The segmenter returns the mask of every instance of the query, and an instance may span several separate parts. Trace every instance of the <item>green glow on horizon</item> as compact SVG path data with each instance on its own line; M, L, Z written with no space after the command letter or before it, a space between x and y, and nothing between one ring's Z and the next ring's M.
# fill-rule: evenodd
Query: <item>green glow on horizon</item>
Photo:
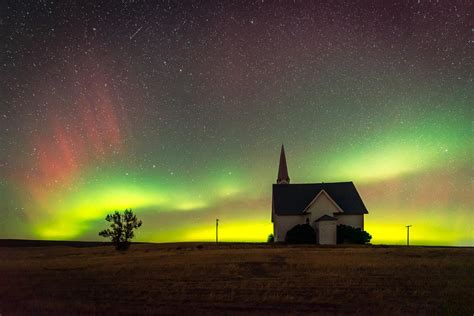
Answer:
M472 240L472 230L470 233L466 230L456 230L448 225L441 226L441 225L434 223L429 223L418 221L414 221L414 223L410 229L410 245L457 245L460 240ZM406 222L401 221L389 223L385 221L378 224L376 223L367 224L365 228L373 237L371 244L385 244L406 245Z
M105 217L105 215L116 210L150 208L156 208L163 212L190 212L205 209L223 199L234 197L241 192L238 185L235 181L236 176L230 179L228 173L215 180L221 186L215 187L205 185L198 191L180 184L168 182L168 186L158 185L158 181L153 177L148 175L139 177L143 182L139 184L128 176L115 175L113 170L103 171L103 180L94 184L81 185L80 180L73 190L58 190L46 198L52 202L48 204L49 216L45 216L39 221L35 223L35 232L39 238L53 238L60 239L75 238L86 231L89 223ZM91 175L85 172L84 178Z
M137 206L141 207L162 204L166 202L165 198L154 192L144 192L140 188L132 187L120 186L113 189L109 187L107 188L87 190L62 201L54 205L50 205L54 215L43 222L39 222L36 226L36 231L39 236L43 238L72 238L83 232L87 227L87 223L98 218L104 218L105 215L115 210L123 210L132 206Z
M215 224L215 220L213 219L203 223L199 223L192 225L176 225L172 227L163 227L161 230L151 231L138 235L137 241L160 242L176 242L180 241L187 242L211 242L215 241L216 235ZM269 234L273 233L273 228L272 223L264 220L252 219L226 219L227 220L219 222L219 241L226 242L266 242Z
M220 220L219 227L219 240L226 242L236 241L249 242L265 242L268 236L273 230L272 224L268 222L254 221L232 221L228 224ZM215 227L209 225L205 227L198 227L187 231L187 232L183 237L184 240L189 241L215 241Z
M35 222L35 233L39 238L60 239L74 239L88 231L90 223L102 220L108 212L130 208L137 210L144 209L156 209L158 213L186 212L190 217L194 211L214 210L219 203L228 199L244 201L251 197L259 197L263 188L272 184L265 180L268 176L249 181L249 175L240 170L222 165L210 174L201 176L199 185L187 183L183 178L171 179L158 174L138 174L133 177L117 174L113 168L102 172L103 180L93 185L77 183L73 190L58 190L46 199L51 201L47 211L40 221ZM467 160L466 150L469 140L455 124L444 124L442 128L433 128L433 119L426 119L423 127L415 138L413 129L398 130L387 130L385 134L377 134L363 146L340 154L332 154L331 159L324 159L326 173L338 180L356 179L355 183L359 188L364 187L365 183L379 183L383 184L385 180L395 178L401 182L412 183L417 179L417 174L438 170L448 159ZM366 228L373 237L372 243L404 244L404 225L408 219L415 227L412 236L412 244L434 245L441 243L454 245L458 242L473 239L468 232L473 230L466 221L453 227L440 225L449 222L450 213L439 209L436 214L445 214L438 216L424 210L419 209L401 213L393 208L392 202L380 200L377 196L362 196L370 211L366 218ZM258 219L248 220L229 217L227 226L222 227L221 241L265 241L272 228L270 220L270 199L264 205L256 204L261 215ZM202 220L191 226L176 227L171 230L157 225L156 230L162 229L166 234L155 234L143 233L152 241L213 241L215 230L211 222ZM403 218L410 214L414 215L404 220L386 214L397 214ZM424 224L424 214L430 214L430 222ZM469 212L457 210L464 216L469 216ZM231 207L223 210L234 214ZM84 173L82 180L91 174ZM397 135L396 140L392 140L393 135ZM226 221L225 215L222 220Z
M448 114L442 112L430 117L423 118L404 127L384 127L383 131L372 134L358 146L341 146L344 150L330 150L321 158L321 153L314 153L313 157L323 160L315 164L316 168L312 173L316 177L323 177L330 181L347 181L347 179L355 180L359 183L370 182L404 176L442 166L450 159L455 159L459 161L469 161L470 157L468 148L472 149L473 145L470 135L470 131L466 129L469 118L465 118L466 124L461 125ZM353 141L351 135L347 141Z

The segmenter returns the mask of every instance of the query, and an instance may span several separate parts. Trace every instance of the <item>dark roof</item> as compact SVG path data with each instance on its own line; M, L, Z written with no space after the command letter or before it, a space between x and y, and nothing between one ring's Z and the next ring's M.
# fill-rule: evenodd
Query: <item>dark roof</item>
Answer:
M324 221L334 221L338 219L336 218L328 215L324 215L322 216L316 220L315 221L315 222Z
M284 181L288 183L290 182L290 178L289 178L285 154L284 147L282 144L281 151L279 165L278 175L277 176L277 183L279 183L282 181Z
M326 183L304 184L273 184L272 201L276 215L301 215L305 209L323 188L327 194L337 203L344 213L339 214L367 214L368 212L357 190L352 182L340 182L336 183Z

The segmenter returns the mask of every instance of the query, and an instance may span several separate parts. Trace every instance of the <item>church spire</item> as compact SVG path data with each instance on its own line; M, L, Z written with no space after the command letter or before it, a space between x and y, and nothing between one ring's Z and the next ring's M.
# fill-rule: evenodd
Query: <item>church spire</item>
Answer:
M288 184L290 183L290 179L288 175L288 172L286 160L284 148L283 144L282 144L280 157L278 175L277 180L277 184Z

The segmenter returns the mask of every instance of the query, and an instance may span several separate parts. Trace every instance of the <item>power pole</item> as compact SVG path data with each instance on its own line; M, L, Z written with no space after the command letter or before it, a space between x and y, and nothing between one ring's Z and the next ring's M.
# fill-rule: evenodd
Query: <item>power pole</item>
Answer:
M407 246L409 246L409 233L410 227L413 225L408 225L406 226L407 230Z
M218 225L219 219L216 218L216 245L218 242Z

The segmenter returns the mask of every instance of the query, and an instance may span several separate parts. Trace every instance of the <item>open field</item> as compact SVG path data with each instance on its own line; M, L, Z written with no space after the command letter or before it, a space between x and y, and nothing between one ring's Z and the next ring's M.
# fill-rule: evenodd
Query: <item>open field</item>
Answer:
M126 253L115 252L112 247L95 245L72 246L67 244L32 247L7 247L15 244L5 242L0 244L0 314L58 314L73 313L94 314L115 313L132 314L141 313L156 314L195 313L214 314L226 311L232 314L292 314L311 313L334 314L455 314L473 315L474 310L474 248L398 247L366 246L356 247L330 247L253 244L221 244L199 243L161 244L136 244Z

